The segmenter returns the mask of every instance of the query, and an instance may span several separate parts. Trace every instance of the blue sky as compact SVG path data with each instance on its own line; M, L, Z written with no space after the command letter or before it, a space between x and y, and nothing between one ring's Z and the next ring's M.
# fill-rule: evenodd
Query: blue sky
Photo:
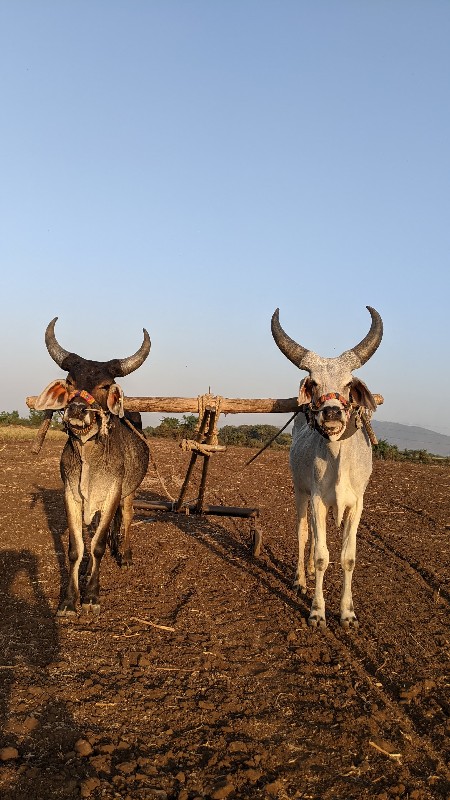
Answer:
M374 306L383 317L386 332L378 352L357 374L386 399L375 418L424 426L450 435L449 305L450 217L450 4L445 0L309 1L297 0L92 0L86 1L0 0L0 135L1 149L0 218L2 381L0 409L25 411L24 398L62 374L47 354L42 335L49 320L58 315L56 331L62 346L89 358L125 357L139 348L144 326L152 338L152 352L141 369L121 381L127 395L196 396L208 390L229 397L291 397L303 375L277 350L270 333L270 315L279 306L281 323L291 337L324 356L337 355L360 341L371 324L365 305ZM281 423L286 419L275 415L254 421ZM243 417L228 417L226 422L244 423Z

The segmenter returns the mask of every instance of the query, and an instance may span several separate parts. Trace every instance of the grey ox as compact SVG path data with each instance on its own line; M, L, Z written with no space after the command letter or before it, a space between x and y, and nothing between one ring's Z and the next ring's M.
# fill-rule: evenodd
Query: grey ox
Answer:
M340 622L346 628L358 626L354 610L351 587L356 555L356 535L363 508L363 496L372 471L372 448L367 432L361 424L361 413L376 411L375 399L364 383L352 375L352 371L362 366L374 353L382 340L383 328L381 317L375 309L367 306L372 318L371 328L366 336L358 345L334 358L323 358L293 341L280 326L278 308L272 318L272 333L278 347L293 364L310 374L301 381L298 401L304 413L297 413L294 424L290 458L297 509L299 554L294 586L297 591L306 592L304 556L308 535L308 504L311 518L312 539L308 567L308 574L315 574L315 590L308 622L313 628L326 626L323 580L329 561L326 534L327 513L331 508L337 527L342 526L341 566L343 571L343 588L340 607Z
M139 414L124 414L122 389L115 381L115 377L127 375L142 365L150 350L150 338L145 328L143 342L139 350L128 358L99 362L87 360L62 348L57 341L54 332L56 317L46 328L45 341L49 354L59 367L68 372L66 379L54 380L39 396L35 405L36 410L64 410L63 419L68 436L61 458L60 468L65 492L65 503L69 532L68 556L70 565L69 580L65 595L58 611L59 616L76 614L76 603L79 596L79 570L84 554L83 525L91 526L92 540L82 599L82 610L99 614L99 573L101 560L109 537L112 551L121 565L127 565L131 562L130 529L133 516L133 495L146 474L149 457L147 444L137 431L141 426ZM127 419L134 424L134 429L126 424Z

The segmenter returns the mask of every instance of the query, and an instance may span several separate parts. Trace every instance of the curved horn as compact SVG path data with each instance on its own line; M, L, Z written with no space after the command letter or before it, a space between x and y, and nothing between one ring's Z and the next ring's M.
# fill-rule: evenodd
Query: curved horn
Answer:
M54 331L54 327L58 317L55 317L48 325L45 334L45 343L50 355L59 367L62 367L62 363L69 354L70 353L61 347L56 339Z
M293 364L302 369L309 369L303 365L305 357L310 351L298 344L287 335L282 328L279 321L279 309L277 308L272 317L271 324L271 329L274 340L281 351Z
M144 337L142 345L135 354L127 358L118 360L120 367L120 376L122 377L127 375L140 367L149 354L151 345L150 337L146 329L143 329Z
M368 333L360 343L353 347L351 351L356 355L360 362L361 366L367 362L370 357L374 354L381 342L383 331L383 322L378 312L373 308L369 306L366 306L370 313L372 318L371 327Z

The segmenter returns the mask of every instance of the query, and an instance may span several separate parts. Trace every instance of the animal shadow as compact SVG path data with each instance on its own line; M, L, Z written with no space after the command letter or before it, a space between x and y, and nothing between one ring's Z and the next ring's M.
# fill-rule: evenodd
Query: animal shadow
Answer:
M63 600L64 592L68 579L68 571L66 562L67 536L67 524L64 500L64 494L63 489L51 489L44 487L35 485L31 501L31 508L34 508L38 503L42 503L47 520L48 527L50 532L58 566L60 589L60 595L59 602Z
M36 787L42 782L42 797L58 795L49 793L49 762L59 763L58 754L62 747L71 750L80 733L64 702L52 698L52 692L48 690L49 679L48 668L58 657L59 651L58 629L51 609L40 584L38 558L31 551L24 549L0 551L0 595L2 607L0 618L0 746L16 748L19 754L13 765L15 773L13 786L6 780L0 780L2 800L16 800L36 796ZM55 782L59 781L58 770L55 766Z

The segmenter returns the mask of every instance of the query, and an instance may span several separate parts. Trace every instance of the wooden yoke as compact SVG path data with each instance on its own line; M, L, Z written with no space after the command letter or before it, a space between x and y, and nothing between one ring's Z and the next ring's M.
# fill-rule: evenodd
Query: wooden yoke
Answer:
M172 413L199 413L198 398L168 397L124 397L124 409L128 411L135 411L145 413L149 412ZM224 398L221 399L220 413L228 414L247 413L292 413L298 409L298 398L274 399L267 398L259 399ZM33 408L37 398L35 395L26 398L27 407ZM383 404L383 396L374 393L375 402L379 405Z
M124 397L124 410L145 413L159 412L164 413L198 413L201 418L200 398L166 397ZM227 398L220 397L220 403L220 413L228 414L249 413L288 413L298 411L298 398L273 399L269 398L257 399ZM39 453L49 426L51 417L51 412L44 421L39 430L33 450L34 455ZM37 396L30 396L26 398L26 405L32 410L35 406ZM384 398L379 394L373 394L377 406L384 402ZM212 395L206 395L214 406L218 402L219 398ZM185 446L187 450L189 446L187 442Z
M208 394L193 398L157 397L124 397L124 410L145 413L151 412L174 413L197 413L199 418L194 437L181 443L183 450L191 452L191 458L178 499L153 501L135 500L133 504L136 511L142 515L153 515L158 512L237 517L249 519L251 529L253 555L258 556L262 545L262 533L258 525L259 515L259 508L236 507L206 504L204 496L210 455L227 449L217 443L217 422L220 413L286 413L299 411L298 397L283 399L255 399L225 398ZM198 456L204 459L198 495L195 501L184 501L190 479ZM38 433L33 452L38 454L50 424L52 412L46 412L45 418ZM34 408L37 396L26 397L26 403L29 408ZM384 399L380 394L373 395L377 405L381 405ZM370 429L370 420L363 418L366 429Z

